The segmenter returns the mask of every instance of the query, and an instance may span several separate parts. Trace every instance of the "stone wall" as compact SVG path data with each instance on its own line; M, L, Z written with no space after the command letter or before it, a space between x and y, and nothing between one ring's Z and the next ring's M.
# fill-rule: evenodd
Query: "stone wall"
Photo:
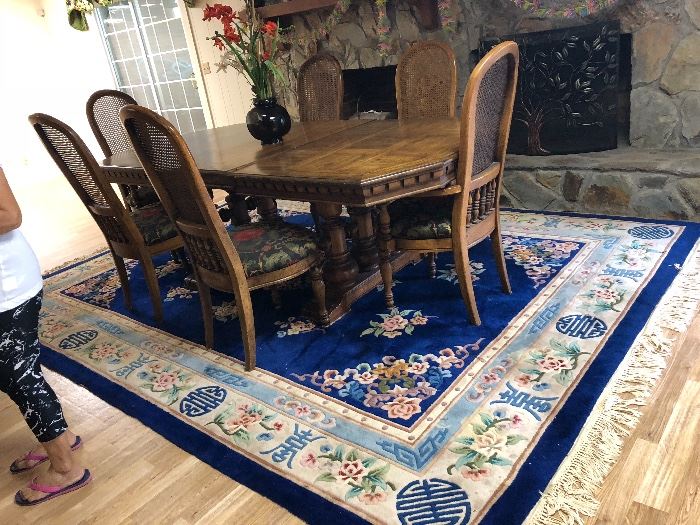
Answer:
M633 88L631 96L631 118L630 141L633 146L650 148L700 147L700 0L622 0L618 6L598 17L621 20L623 31L633 35ZM383 59L376 51L378 40L373 1L369 0L355 0L346 14L327 39L304 46L294 45L287 59L291 86L295 86L295 74L302 62L320 49L329 52L337 57L345 69L372 67L397 63L399 56L413 41L427 39L444 40L452 46L457 56L460 99L471 68L470 51L476 48L480 38L522 32L552 29L591 22L597 19L544 19L535 17L518 8L509 0L457 0L455 8L458 29L449 35L440 29L432 31L425 30L416 7L410 0L388 0L387 6L392 32L393 53ZM309 12L293 17L293 24L300 36L308 35L312 28L317 28L331 11L327 9ZM285 97L291 113L297 113L293 88Z

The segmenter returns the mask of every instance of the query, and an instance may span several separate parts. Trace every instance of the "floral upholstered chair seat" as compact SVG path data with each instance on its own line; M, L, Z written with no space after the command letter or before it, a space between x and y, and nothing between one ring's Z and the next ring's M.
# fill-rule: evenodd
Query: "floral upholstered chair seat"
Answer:
M391 234L393 238L416 240L439 239L452 237L451 224L452 210L454 199L450 197L440 197L438 198L427 198L403 199L392 203L389 207L389 212L391 219Z
M153 205L132 210L130 214L136 224L144 239L145 244L149 246L168 240L177 236L177 231L174 225L171 221L162 205L159 203Z
M241 259L246 275L250 277L260 274L280 270L302 260L318 251L314 236L312 232L303 227L280 222L270 226L262 223L254 223L235 227L229 234Z

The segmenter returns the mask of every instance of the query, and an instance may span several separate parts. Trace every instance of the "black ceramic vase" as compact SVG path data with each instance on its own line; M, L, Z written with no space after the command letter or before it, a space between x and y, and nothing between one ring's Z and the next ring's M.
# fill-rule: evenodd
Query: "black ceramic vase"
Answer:
M291 119L285 107L278 105L275 97L266 99L262 100L256 98L253 102L253 107L248 113L246 117L246 122L248 130L253 137L261 141L262 145L274 144L282 142L282 138L291 128Z

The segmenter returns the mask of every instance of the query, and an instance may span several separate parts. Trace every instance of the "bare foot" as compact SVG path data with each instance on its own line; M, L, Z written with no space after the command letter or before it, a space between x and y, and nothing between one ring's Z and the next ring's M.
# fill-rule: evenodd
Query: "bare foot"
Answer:
M31 468L41 462L40 460L36 460L28 459L27 456L31 454L37 456L47 456L46 450L42 444L38 443L35 447L20 458L16 459L13 465L17 468L22 470ZM69 430L66 430L67 439L71 445L76 441L76 435Z

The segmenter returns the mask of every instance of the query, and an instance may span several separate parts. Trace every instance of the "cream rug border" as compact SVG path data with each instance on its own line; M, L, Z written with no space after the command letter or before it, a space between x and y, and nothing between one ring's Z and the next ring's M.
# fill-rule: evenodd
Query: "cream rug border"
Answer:
M596 515L600 505L597 496L603 482L620 456L625 440L637 426L642 414L641 410L652 394L656 384L663 374L674 345L691 324L700 306L700 240L692 249L679 273L652 314L602 393L570 451L524 522L528 525L583 525L587 519Z

